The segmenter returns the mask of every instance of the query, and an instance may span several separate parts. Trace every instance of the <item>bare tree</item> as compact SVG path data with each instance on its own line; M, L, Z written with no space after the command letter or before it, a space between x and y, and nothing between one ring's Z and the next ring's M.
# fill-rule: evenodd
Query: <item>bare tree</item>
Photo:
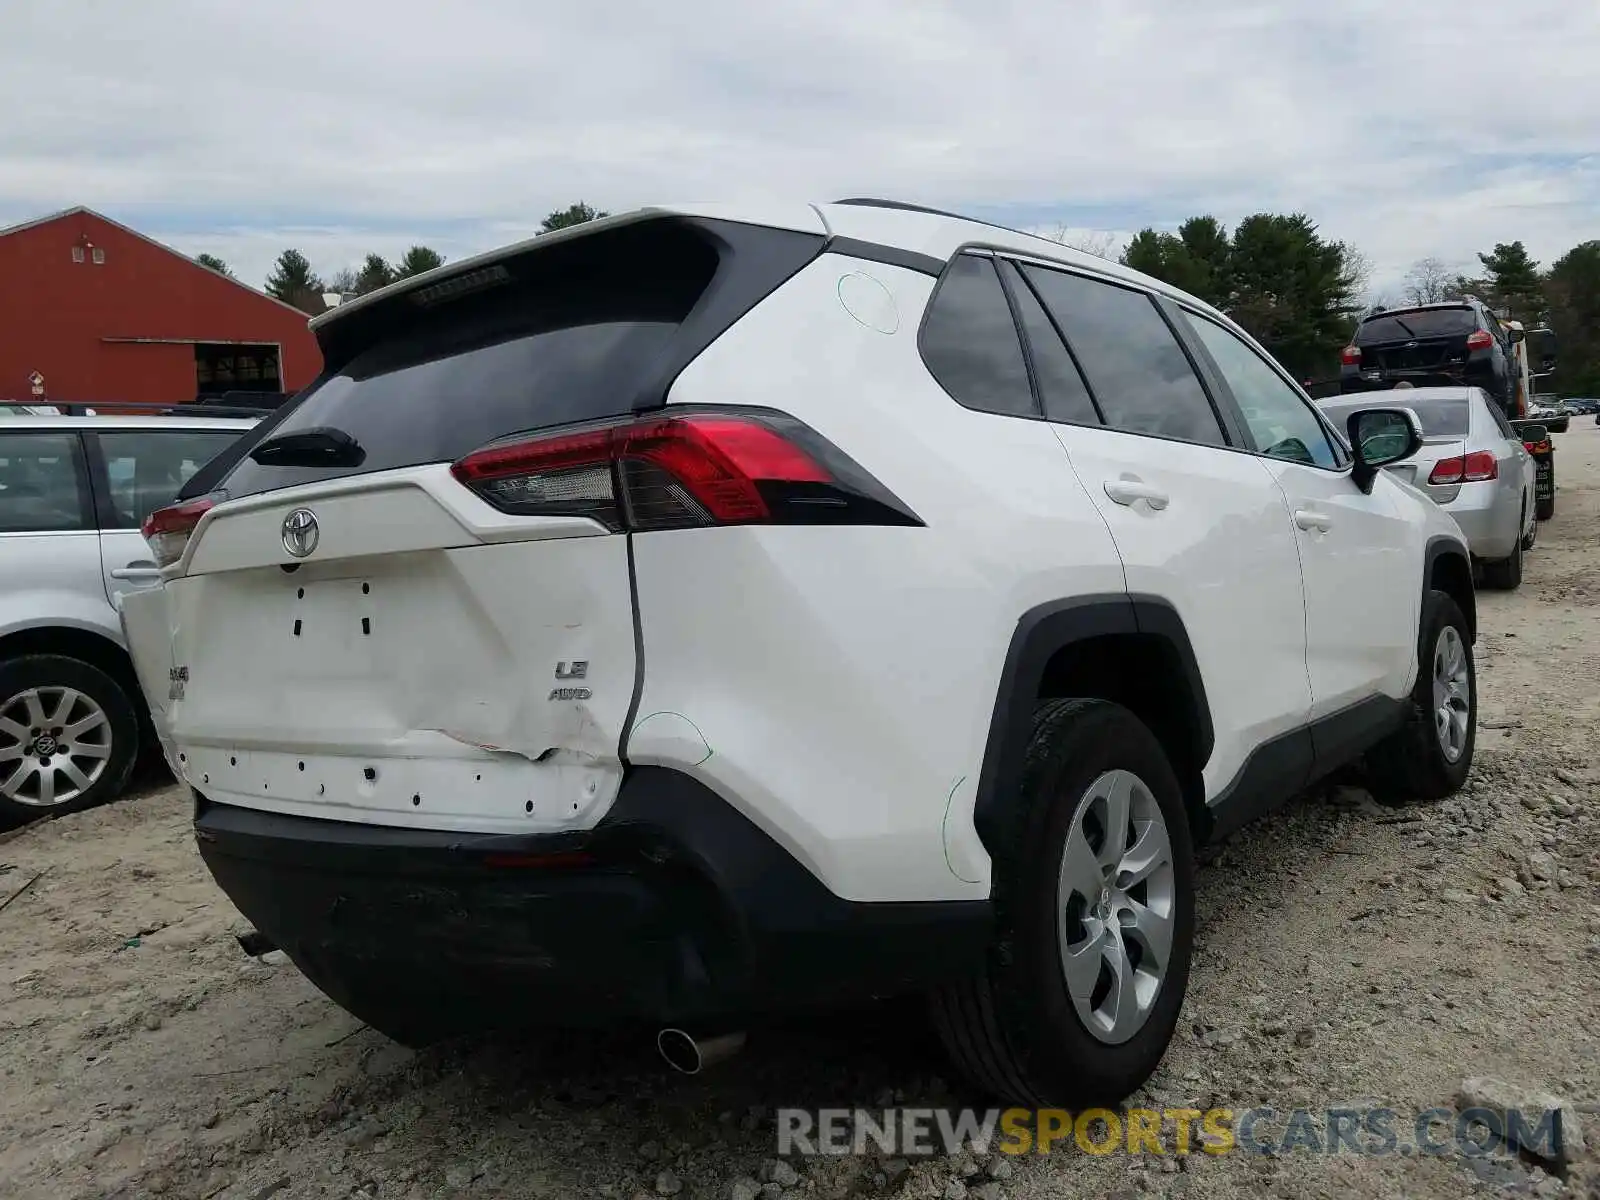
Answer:
M1354 246L1347 243L1343 245L1344 254L1343 258L1347 291L1347 300L1354 303L1367 294L1374 272L1372 261L1365 252Z
M1053 231L1042 234L1047 239L1094 257L1110 260L1116 256L1120 240L1115 234L1104 231L1093 231L1075 230L1063 224L1056 227Z
M1456 283L1460 276L1441 260L1434 257L1425 257L1415 262L1406 275L1404 293L1405 301L1412 304L1430 304L1443 302L1457 297Z
M327 282L328 291L344 295L351 295L358 292L358 276L356 271L352 268L347 267L342 269L333 275Z

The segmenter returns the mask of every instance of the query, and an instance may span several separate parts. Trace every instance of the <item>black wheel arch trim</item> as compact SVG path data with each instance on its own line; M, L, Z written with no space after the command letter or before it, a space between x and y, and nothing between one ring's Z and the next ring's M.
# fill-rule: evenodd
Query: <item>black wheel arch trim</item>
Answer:
M974 804L974 825L987 848L993 849L1008 807L1014 803L1032 726L1032 712L1049 662L1056 653L1075 644L1113 635L1144 634L1166 643L1178 661L1195 704L1197 768L1208 762L1214 743L1214 729L1201 673L1182 616L1166 600L1148 595L1103 593L1042 603L1022 614L1013 633L1000 676Z
M1432 589L1435 568L1441 559L1454 558L1458 560L1468 582L1468 589L1464 611L1472 641L1476 642L1478 627L1471 554L1467 546L1459 539L1446 534L1436 534L1429 538L1425 546L1422 590L1425 598L1426 592Z

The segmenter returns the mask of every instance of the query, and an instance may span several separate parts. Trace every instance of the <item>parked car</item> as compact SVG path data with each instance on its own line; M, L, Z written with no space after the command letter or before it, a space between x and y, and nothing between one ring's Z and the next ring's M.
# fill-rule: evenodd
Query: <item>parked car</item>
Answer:
M1460 788L1473 758L1475 601L1467 542L1446 512L1380 468L1422 447L1416 419L1385 400L1359 416L1350 452L1290 376L1224 314L1154 279L1041 239L906 205L868 201L786 209L647 210L542 236L352 300L313 322L326 360L323 379L239 446L236 463L145 523L165 583L122 608L138 668L196 800L196 840L214 877L261 932L350 1013L407 1042L496 1023L562 1027L641 1021L720 1038L751 1012L926 990L956 1064L981 1087L1029 1103L1122 1097L1154 1070L1177 1025L1195 934L1194 850L1364 753L1376 788L1400 797L1440 797Z
M1340 390L1345 394L1389 389L1402 380L1419 388L1444 385L1473 386L1484 390L1508 419L1519 415L1515 410L1518 373L1510 343L1511 334L1485 305L1472 297L1457 301L1378 311L1363 319L1341 357Z
M1473 556L1481 562L1486 584L1499 589L1514 589L1521 584L1523 551L1532 548L1537 535L1536 466L1521 437L1480 388L1405 388L1378 402L1369 396L1320 401L1323 410L1337 425L1362 408L1378 403L1403 405L1419 417L1424 437L1418 452L1391 463L1386 470L1421 490L1454 518L1467 538Z
M1568 431L1571 413L1564 402L1558 400L1550 403L1535 403L1529 407L1529 418L1537 420L1544 424L1550 433L1564 433Z
M252 427L251 419L156 417L66 417L0 406L7 418L0 426L0 822L85 808L118 795L144 743L150 725L114 603L122 593L158 581L159 573L139 529L144 515L170 504L193 471Z

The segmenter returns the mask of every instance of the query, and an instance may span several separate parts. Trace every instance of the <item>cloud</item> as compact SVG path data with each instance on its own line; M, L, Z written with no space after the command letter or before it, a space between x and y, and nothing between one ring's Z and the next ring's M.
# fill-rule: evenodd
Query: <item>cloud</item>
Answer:
M260 6L157 0L138 5L8 0L0 23L0 223L83 202L189 251L222 253L246 279L260 280L278 249L297 244L324 272L422 240L453 257L522 235L547 212L579 199L613 210L672 200L891 194L1029 227L1126 231L1209 211L1231 224L1252 211L1303 211L1374 259L1377 280L1394 280L1424 254L1464 263L1494 242L1521 238L1545 261L1600 230L1600 171L1592 120L1600 108L1600 18L1572 0L1526 0L1515 10L1423 0L1348 0L1314 7L1248 0L1080 0L1070 5L968 0L795 0L772 6L701 0L666 7L627 0L592 6L493 0L278 0Z

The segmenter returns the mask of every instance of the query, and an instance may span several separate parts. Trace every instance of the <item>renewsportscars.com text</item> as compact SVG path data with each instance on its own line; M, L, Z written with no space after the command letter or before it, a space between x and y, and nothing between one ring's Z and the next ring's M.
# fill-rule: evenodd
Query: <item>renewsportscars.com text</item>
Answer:
M1381 1107L1319 1109L1257 1107L1248 1109L1132 1108L1123 1110L995 1109L889 1108L778 1109L777 1134L779 1155L851 1155L875 1151L906 1156L956 1153L963 1149L1016 1155L1061 1153L1154 1155L1303 1153L1372 1156L1457 1155L1483 1157L1523 1150L1553 1158L1562 1150L1561 1113L1550 1109L1500 1112L1486 1108L1405 1110Z

